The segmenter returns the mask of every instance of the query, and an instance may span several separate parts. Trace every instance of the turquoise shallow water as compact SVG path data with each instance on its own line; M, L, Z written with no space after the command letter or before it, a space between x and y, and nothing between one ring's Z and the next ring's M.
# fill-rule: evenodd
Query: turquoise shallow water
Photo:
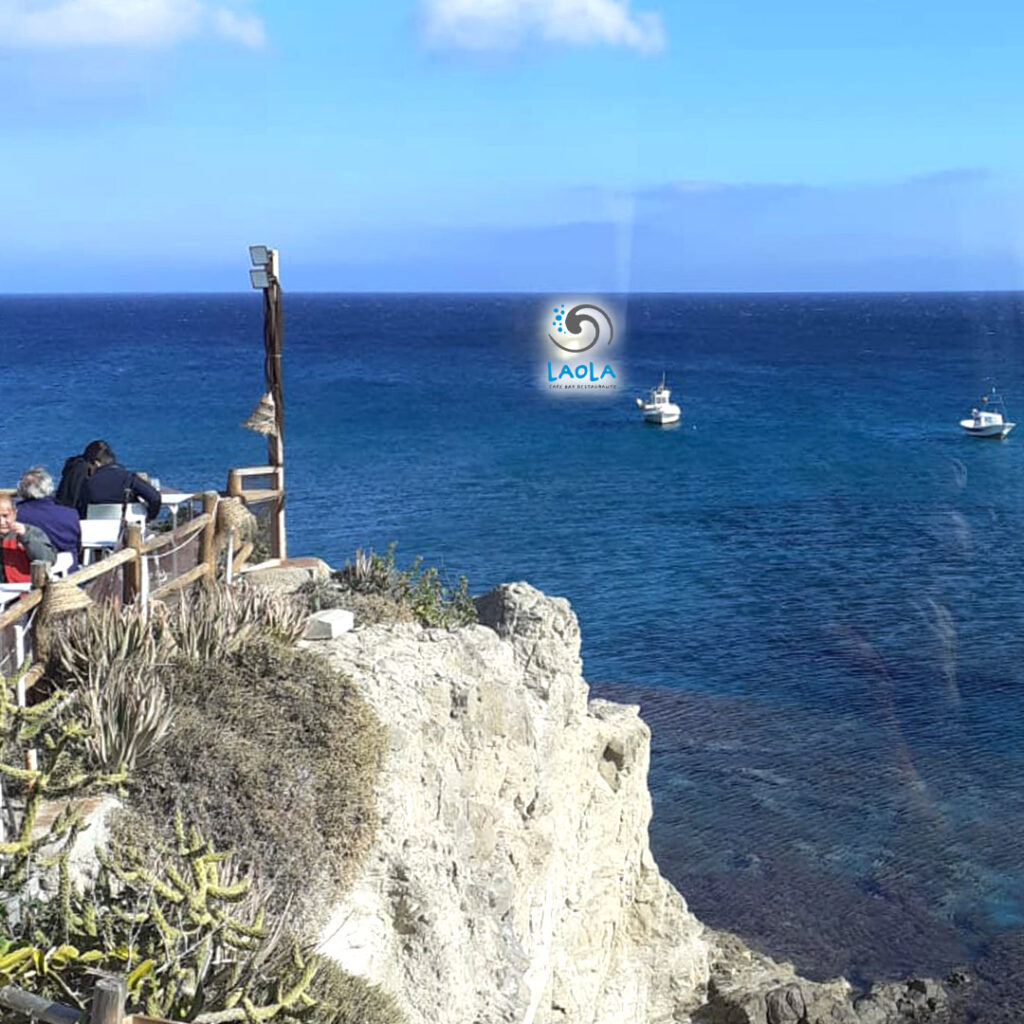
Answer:
M583 626L585 674L602 692L639 699L654 729L652 841L659 861L705 918L740 930L816 972L882 973L984 958L1024 926L1024 859L1018 838L1024 821L1024 589L1021 585L1024 433L997 444L963 438L955 425L992 378L1024 417L1024 301L1017 295L810 296L638 296L615 302L620 391L592 400L557 399L540 388L538 331L548 300L526 296L286 296L286 425L291 549L341 563L359 545L380 550L397 538L399 561L419 554L478 589L518 577L571 600ZM0 469L8 481L37 459L54 468L93 436L106 436L129 464L182 487L223 486L225 467L261 461L262 441L238 428L261 392L260 305L256 296L0 298L4 381L17 402L2 439ZM639 424L633 402L665 369L684 410L682 425L659 431Z

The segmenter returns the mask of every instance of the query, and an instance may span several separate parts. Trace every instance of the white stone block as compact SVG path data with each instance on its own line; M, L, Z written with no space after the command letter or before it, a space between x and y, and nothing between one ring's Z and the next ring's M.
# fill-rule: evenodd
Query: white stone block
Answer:
M311 615L304 634L304 638L310 640L329 640L349 631L354 627L354 617L352 612L344 609L328 609L319 611Z

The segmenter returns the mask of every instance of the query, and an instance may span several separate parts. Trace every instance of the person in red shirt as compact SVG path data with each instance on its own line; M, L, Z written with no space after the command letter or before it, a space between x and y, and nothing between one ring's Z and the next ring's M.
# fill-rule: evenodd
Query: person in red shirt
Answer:
M0 496L0 582L18 583L31 581L31 562L41 561L51 564L55 561L56 552L45 533L37 527L17 521L16 509L11 498L7 496Z

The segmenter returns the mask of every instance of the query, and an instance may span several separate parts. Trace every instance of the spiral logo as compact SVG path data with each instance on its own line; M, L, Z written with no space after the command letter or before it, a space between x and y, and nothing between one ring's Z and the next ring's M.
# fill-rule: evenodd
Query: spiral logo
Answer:
M606 344L610 345L614 336L614 328L610 317L601 307L585 303L574 306L566 314L564 304L554 310L555 315L552 324L561 338L549 332L548 337L551 342L564 351L574 354L580 354L587 351L597 344L602 336L602 330L607 336Z

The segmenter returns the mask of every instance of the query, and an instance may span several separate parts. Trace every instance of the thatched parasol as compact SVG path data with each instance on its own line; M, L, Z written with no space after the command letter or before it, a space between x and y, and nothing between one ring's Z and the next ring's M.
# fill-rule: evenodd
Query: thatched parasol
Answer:
M265 436L277 436L276 407L273 397L270 392L266 392L262 396L252 413L241 425Z

